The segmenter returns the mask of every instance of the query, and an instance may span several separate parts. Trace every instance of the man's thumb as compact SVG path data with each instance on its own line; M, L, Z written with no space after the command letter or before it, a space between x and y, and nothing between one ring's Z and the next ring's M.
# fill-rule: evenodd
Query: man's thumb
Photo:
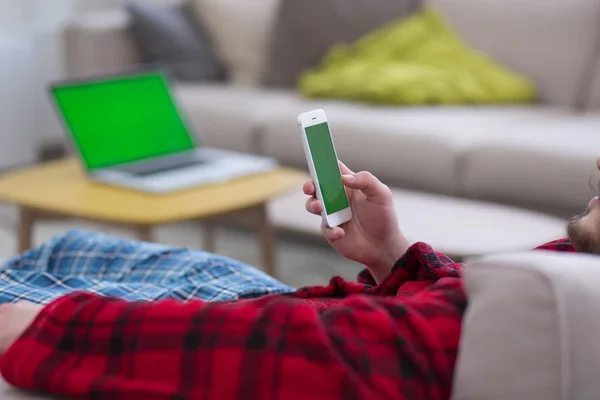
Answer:
M343 183L349 188L361 191L368 197L372 197L373 198L385 195L387 188L374 176L371 173L363 171L352 175L343 175L342 178Z

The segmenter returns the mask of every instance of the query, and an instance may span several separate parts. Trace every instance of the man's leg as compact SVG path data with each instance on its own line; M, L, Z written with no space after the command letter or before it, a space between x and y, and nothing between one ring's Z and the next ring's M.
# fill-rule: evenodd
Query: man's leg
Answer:
M14 258L0 267L0 304L22 300L45 304L62 295L73 291L80 290L132 300L157 300L171 298L183 301L197 299L211 301L239 299L292 291L292 288L279 282L261 271L228 258L199 251L141 242L108 236L103 234L74 230L54 238L47 243Z

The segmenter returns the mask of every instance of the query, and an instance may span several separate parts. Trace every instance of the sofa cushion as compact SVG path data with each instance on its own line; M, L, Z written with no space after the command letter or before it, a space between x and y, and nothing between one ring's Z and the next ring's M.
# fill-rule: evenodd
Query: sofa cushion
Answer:
M505 252L526 251L565 235L565 220L521 209L494 204L406 190L392 189L400 227L411 242L423 241L449 256L462 258L471 256ZM269 203L269 213L272 223L279 228L320 236L320 217L308 214L305 210L306 196L298 189Z
M461 190L466 196L496 200L539 208L543 208L570 213L582 211L594 194L589 188L588 181L590 174L596 170L595 159L600 153L600 114L580 115L558 115L524 121L516 121L509 125L495 127L496 133L476 143L472 143L469 149L465 150Z
M335 98L381 105L437 105L512 104L533 103L536 99L536 91L532 82L527 78L508 69L481 53L466 45L435 8L427 7L409 18L389 24L361 38L352 44L334 46L319 66L305 72L300 79L299 87L302 93L312 98Z
M266 154L275 157L282 163L292 166L306 168L306 162L296 123L297 114L322 107L327 112L339 157L352 168L358 170L369 170L389 185L428 190L450 194L456 192L461 172L462 149L466 144L485 139L494 133L502 134L494 128L511 122L541 117L554 110L537 107L428 107L410 108L388 107L370 107L358 104L330 101L297 101L282 108L265 120L264 141Z
M292 91L262 91L256 88L233 85L211 84L181 84L176 87L176 92L187 117L201 143L211 146L237 151L256 153L261 153L263 145L262 140L261 121L273 114L279 114L281 109L289 109L288 104L298 101L297 95ZM291 124L295 126L295 118Z
M538 252L494 256L469 262L463 275L469 303L463 322L459 355L455 372L453 400L487 399L492 400L542 400L597 399L600 388L597 372L600 367L600 348L594 344L600 333L600 320L596 317L600 302L600 260L599 256Z
M301 72L318 64L333 45L353 42L362 36L394 20L399 19L411 14L420 8L423 0L282 0L277 16L273 34L270 41L267 67L264 72L263 83L269 86L295 86L297 79Z
M595 0L546 1L516 0L428 0L439 8L468 43L487 53L497 61L508 67L529 77L537 84L542 99L551 104L558 105L574 105L578 99L583 74L590 61L600 30L599 18L600 14L600 2Z
M127 9L131 17L131 29L138 45L148 61L164 63L168 66L175 77L185 81L210 81L221 80L223 74L209 46L204 34L191 16L189 3L169 5L156 4L138 0L127 3Z
M274 25L274 20L280 0L254 0L250 1L228 0L192 0L196 16L209 34L217 53L228 71L233 82L237 84L255 86L260 82L266 62L268 47L268 38Z

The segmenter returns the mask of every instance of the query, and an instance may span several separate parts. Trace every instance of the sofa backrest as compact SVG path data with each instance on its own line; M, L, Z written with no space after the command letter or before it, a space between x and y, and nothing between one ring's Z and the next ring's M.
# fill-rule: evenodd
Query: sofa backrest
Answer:
M125 11L115 10L104 12L92 13L78 18L67 25L63 37L66 73L70 77L77 77L108 73L130 67L142 61L141 55L130 34L130 19Z
M467 262L464 278L469 304L464 319L459 355L455 374L453 400L492 400L577 400L598 399L600 391L598 372L600 368L600 347L597 341L600 336L600 256L535 251L526 253L493 256Z
M542 100L546 103L563 106L575 106L580 100L584 84L583 77L594 55L597 39L600 35L600 0L432 0L428 1L440 9L451 23L469 44L481 50L506 66L531 78L537 84Z
M582 105L581 109L588 110L596 110L600 109L600 34L596 39L595 53L593 54L589 68L585 73L582 85L583 90L582 95Z
M470 45L481 50L508 67L533 79L539 89L542 101L551 105L574 106L580 104L590 88L590 67L600 54L597 48L600 41L600 0L504 0L427 0L442 11L452 25ZM206 27L217 52L226 64L236 83L257 86L268 55L268 36L274 28L279 0L257 0L257 6L252 13L235 0L188 0L194 2L200 20ZM128 18L125 12L99 13L76 21L68 27L66 37L68 70L70 74L89 73L122 67L140 61L140 56L129 34ZM588 97L593 105L600 106L600 64L593 72L596 85Z

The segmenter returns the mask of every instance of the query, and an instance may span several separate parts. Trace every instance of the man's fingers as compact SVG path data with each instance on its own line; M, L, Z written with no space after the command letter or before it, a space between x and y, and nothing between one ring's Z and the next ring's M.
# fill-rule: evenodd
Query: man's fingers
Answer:
M314 183L312 180L304 183L303 187L303 191L306 195L315 197L316 195L316 188ZM341 171L343 175L352 175L355 173L349 169L344 163L338 160L339 166Z
M323 221L323 223L321 227L322 234L329 242L333 242L337 240L343 239L345 235L345 231L341 228L339 227L329 228Z
M342 178L343 183L349 188L361 191L369 198L378 199L378 198L387 199L391 194L389 188L378 180L375 176L368 172L363 171L352 175L343 175Z
M338 161L340 168L341 171L343 175L354 175L354 172L347 167L343 162L338 160Z
M316 191L314 183L311 181L306 181L303 186L303 193L309 196L314 196L316 195Z
M317 199L315 198L309 198L306 202L305 207L308 212L319 216L323 209L322 203Z

